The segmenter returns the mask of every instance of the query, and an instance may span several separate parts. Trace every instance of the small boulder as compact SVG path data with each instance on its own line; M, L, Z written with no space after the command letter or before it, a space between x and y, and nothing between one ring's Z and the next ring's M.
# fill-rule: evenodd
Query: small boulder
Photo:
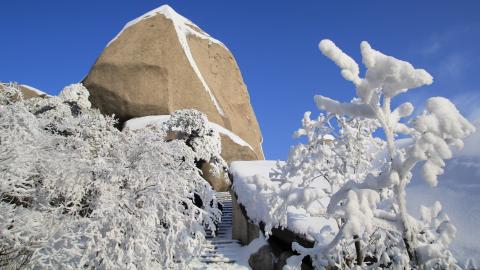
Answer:
M269 245L268 244L263 246L259 249L259 250L251 255L248 261L249 262L249 266L254 270L273 270L274 268L274 263L275 259L271 249Z

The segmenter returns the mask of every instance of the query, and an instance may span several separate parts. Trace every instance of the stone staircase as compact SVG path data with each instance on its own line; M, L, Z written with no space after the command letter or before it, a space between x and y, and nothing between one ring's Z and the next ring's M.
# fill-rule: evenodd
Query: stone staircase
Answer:
M207 230L207 243L204 251L199 260L192 265L191 264L192 269L248 269L247 267L237 264L237 256L241 246L239 241L232 239L232 199L229 192L217 192L217 201L223 205L221 222L217 226L217 230L214 236L213 231Z

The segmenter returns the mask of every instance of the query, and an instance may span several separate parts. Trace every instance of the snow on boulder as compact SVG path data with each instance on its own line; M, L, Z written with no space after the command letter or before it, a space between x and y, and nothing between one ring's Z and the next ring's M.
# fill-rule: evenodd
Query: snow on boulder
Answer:
M263 161L240 161L232 162L230 168L230 172L233 178L233 190L238 197L238 203L244 207L249 219L257 224L261 222L268 224L272 224L279 228L283 225L274 220L278 217L272 217L272 197L278 197L277 193L269 193L259 188L259 186L270 185L274 187L269 190L279 190L280 186L283 183L279 181L271 181L270 173L276 167L277 161L284 165L284 161L261 160ZM313 237L309 233L315 231L319 231L323 228L329 227L334 229L336 226L334 220L312 215L314 209L310 209L310 214L300 207L289 206L287 212L287 229L296 234L304 236L308 240L313 241ZM326 187L324 183L312 184L320 189ZM325 238L322 244L326 244L331 240L330 236ZM317 209L321 207L319 204L312 204L313 207ZM300 180L295 177L289 180L294 181ZM237 225L234 222L233 226Z
M31 86L23 84L22 83L19 87L23 94L26 99L34 97L48 97L49 95L44 92L37 89Z
M91 94L90 99L92 105L107 114L115 114L122 123L132 118L150 115L167 115L179 109L196 109L206 114L209 120L234 133L254 149L247 159L263 159L262 140L260 129L250 102L249 95L238 66L231 52L219 41L211 37L192 22L177 13L170 6L164 5L126 24L119 34L108 44L93 66L83 82ZM238 158L235 153L225 153L224 159L232 160ZM232 137L224 136L225 140Z

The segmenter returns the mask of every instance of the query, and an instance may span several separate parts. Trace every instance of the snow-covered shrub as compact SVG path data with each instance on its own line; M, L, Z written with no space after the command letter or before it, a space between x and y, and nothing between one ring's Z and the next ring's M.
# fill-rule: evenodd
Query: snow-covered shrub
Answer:
M202 163L206 162L210 164L209 167L213 175L229 180L227 173L227 165L221 156L221 141L219 133L210 126L206 115L199 111L192 109L182 109L174 112L171 116L165 123L165 127L168 133L175 137L175 139L183 141L188 146L192 149L195 154L195 161L197 162L197 166L200 167Z
M195 193L204 201L215 202L214 194L207 182L201 177L195 163L197 154L181 140L166 141L166 130L153 127L136 132L121 133L114 126L115 120L90 108L87 91L80 83L65 88L59 96L46 99L36 98L0 104L0 265L14 268L21 266L43 269L47 268L144 269L171 266L175 263L182 264L200 254L204 239L204 226L214 226L220 214L216 203L205 204L200 208L192 202ZM0 99L8 99L2 91Z
M0 90L2 93L2 95L0 95L0 105L4 105L13 103L19 99L23 99L23 94L22 92L18 90L18 85L15 83L0 83Z

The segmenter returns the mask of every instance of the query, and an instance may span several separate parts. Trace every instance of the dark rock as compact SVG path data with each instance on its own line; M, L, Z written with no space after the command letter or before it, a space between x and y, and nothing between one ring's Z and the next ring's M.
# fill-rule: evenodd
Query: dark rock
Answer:
M274 268L274 256L269 245L264 245L256 252L251 255L248 261L250 266L253 270L273 270Z

